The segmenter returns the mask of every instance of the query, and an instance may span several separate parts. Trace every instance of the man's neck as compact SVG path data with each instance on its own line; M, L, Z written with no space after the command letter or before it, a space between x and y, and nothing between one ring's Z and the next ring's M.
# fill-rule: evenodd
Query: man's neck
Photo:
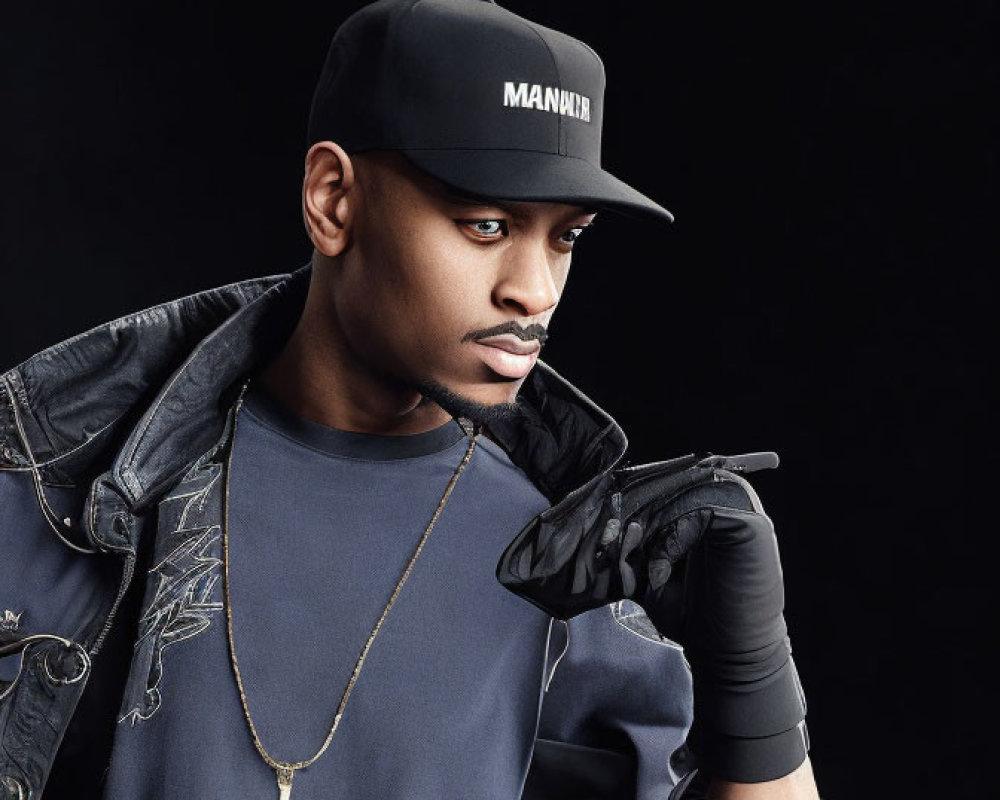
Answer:
M374 373L358 362L346 345L343 333L314 275L302 314L292 334L277 357L270 362L253 381L299 417L341 430L388 435L411 435L431 430L448 422L452 416L435 403L425 400L418 391L399 382Z

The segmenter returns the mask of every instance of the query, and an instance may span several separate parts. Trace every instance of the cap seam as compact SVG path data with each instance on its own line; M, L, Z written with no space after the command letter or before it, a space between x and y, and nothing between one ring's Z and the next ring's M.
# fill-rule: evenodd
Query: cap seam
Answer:
M389 19L386 46L386 52L392 52L394 57L398 57L398 51L394 42L400 20L405 14L409 23L415 18L417 8L423 0L417 0L408 5L395 10ZM391 126L391 141L399 142L403 141L402 126L399 114L390 114ZM387 108L386 99L389 82L383 81L380 98L381 108Z
M588 50L593 55L599 66L601 71L605 76L606 81L606 68L603 61L600 56L593 47L592 47L587 43L581 40L576 40Z
M536 28L522 18L517 17L519 22L536 36L543 45L550 58L556 77L556 82L560 89L563 87L560 70L554 55L547 41ZM563 115L559 114L557 118L557 151L559 155L564 155L565 149L563 135L563 128L564 122ZM534 151L537 152L546 152L544 151Z

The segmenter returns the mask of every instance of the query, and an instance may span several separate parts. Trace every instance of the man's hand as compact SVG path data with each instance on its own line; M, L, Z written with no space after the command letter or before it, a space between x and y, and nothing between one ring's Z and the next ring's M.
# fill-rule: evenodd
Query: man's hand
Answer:
M605 483L575 505L540 515L509 546L498 563L497 576L504 585L560 619L627 597L639 603L660 632L682 645L693 670L695 708L694 725L689 738L703 771L730 784L767 782L790 774L805 761L808 746L804 726L805 704L791 657L783 616L783 583L774 530L751 486L735 472L777 466L777 456L770 452L731 457L693 456L613 472Z

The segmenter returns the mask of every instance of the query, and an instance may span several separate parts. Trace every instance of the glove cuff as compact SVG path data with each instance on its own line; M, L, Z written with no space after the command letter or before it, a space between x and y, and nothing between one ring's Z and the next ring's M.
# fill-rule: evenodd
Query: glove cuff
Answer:
M809 740L805 720L791 729L771 736L756 738L731 737L719 734L701 735L698 746L699 770L714 778L743 783L756 783L775 780L791 773L803 763L809 750Z
M712 776L738 782L752 783L770 780L786 775L802 763L808 750L808 741L804 720L806 713L805 699L791 655L781 667L762 685L720 683L707 678L692 660L694 685L694 727L691 738L700 766Z
M688 652L688 658L692 667L694 699L694 715L704 730L739 738L754 738L767 737L792 728L806 717L806 702L793 659L789 653L782 666L765 679L738 683L729 678L722 678L699 661L696 654Z

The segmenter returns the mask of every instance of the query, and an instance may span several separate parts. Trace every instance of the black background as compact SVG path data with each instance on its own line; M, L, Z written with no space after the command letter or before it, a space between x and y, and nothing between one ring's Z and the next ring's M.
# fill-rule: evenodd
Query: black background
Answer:
M995 478L987 432L986 376L995 364L987 334L995 303L987 283L997 205L995 2L807 4L507 1L507 8L583 39L600 53L608 71L603 166L676 212L677 223L663 226L604 214L579 245L570 281L551 330L546 360L613 414L630 435L634 463L700 450L726 453L774 449L782 458L781 469L753 477L779 534L785 570L789 629L808 699L813 763L824 797L983 797L996 692L986 644L991 629ZM188 293L247 277L289 271L309 259L299 200L308 102L331 35L356 2L231 4L205 2L6 4L0 16L0 367L11 367L36 351L103 321Z

